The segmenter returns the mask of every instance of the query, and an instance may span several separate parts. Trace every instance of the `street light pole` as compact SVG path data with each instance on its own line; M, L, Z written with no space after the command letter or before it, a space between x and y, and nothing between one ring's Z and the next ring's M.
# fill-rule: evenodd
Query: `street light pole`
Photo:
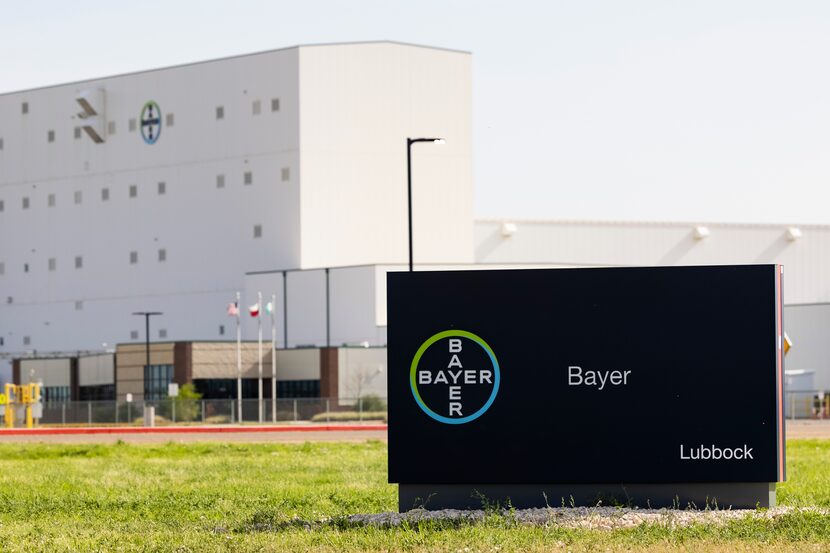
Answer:
M414 143L423 142L431 142L437 144L445 144L444 138L407 138L407 182L408 186L407 190L408 200L408 246L409 272L413 272L413 228L412 205L412 183L411 160L411 148Z
M150 363L150 317L153 316L162 315L162 312L133 312L132 315L137 316L141 316L145 317L145 333L146 355L146 365L149 371Z

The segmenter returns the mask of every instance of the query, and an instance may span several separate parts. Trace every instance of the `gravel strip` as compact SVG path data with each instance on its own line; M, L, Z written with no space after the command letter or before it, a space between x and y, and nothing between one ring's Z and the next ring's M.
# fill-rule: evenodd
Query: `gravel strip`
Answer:
M683 527L694 523L715 524L724 524L731 520L744 518L773 519L789 513L800 511L810 511L828 515L830 511L824 509L783 507L761 510L704 510L650 509L606 507L593 507L524 509L498 512L507 519L521 525L554 526L585 529L606 530L629 528L648 523L671 527ZM460 523L474 523L482 521L488 513L482 510L460 510L448 509L431 511L418 509L403 513L356 514L345 518L345 522L356 525L366 525L384 528L397 527L405 523L414 524L423 521L446 521Z

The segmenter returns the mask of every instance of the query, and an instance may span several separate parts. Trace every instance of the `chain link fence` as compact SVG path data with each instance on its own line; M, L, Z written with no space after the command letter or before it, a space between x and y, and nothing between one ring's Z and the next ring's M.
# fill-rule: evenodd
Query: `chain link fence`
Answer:
M144 425L144 408L149 405L155 408L155 425L190 424L239 424L239 403L232 399L214 399L192 400L173 398L153 401L73 401L44 403L40 425ZM361 398L307 398L263 400L260 413L260 405L258 399L243 399L241 407L242 423L324 423L379 421L386 422L386 399L374 395Z
M235 399L209 399L199 400L165 399L153 401L70 401L44 404L40 425L109 425L114 424L143 425L144 406L155 407L155 425L188 424L239 424L239 405ZM242 399L242 423L325 423L378 421L387 422L387 398L368 396L361 398L312 398L278 399L275 406L271 399L263 400L261 408L257 399ZM830 393L816 390L785 392L784 413L786 419L830 419Z
M816 390L808 391L795 391L785 393L785 399L784 414L787 419L830 419L830 393Z

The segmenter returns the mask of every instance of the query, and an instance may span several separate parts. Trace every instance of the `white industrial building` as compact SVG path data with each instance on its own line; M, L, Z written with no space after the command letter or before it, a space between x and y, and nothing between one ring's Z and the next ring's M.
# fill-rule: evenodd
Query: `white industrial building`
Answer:
M412 148L415 269L431 269L766 263L784 263L787 329L796 345L787 359L789 367L816 371L815 385L830 390L830 293L830 226L496 220L473 220L471 61L470 53L389 42L304 46L0 95L0 356L8 379L10 358L83 350L93 352L144 341L143 319L130 315L135 311L163 311L152 323L153 342L226 341L235 339L235 320L225 315L225 306L242 290L244 310L262 292L266 302L274 295L278 347L384 346L386 338L385 273L405 269L407 253L406 137L444 137L446 144L417 144ZM244 316L244 339L256 339L256 321ZM270 322L264 319L265 337L270 338Z
M299 47L0 95L0 344L7 357L26 352L100 350L121 342L144 340L143 323L132 311L157 310L165 314L153 321L153 340L234 339L233 322L225 316L225 306L244 285L245 272L274 268L290 270L406 260L406 137L438 133L447 145L417 147L416 237L420 257L441 262L472 261L471 62L469 53L386 42Z

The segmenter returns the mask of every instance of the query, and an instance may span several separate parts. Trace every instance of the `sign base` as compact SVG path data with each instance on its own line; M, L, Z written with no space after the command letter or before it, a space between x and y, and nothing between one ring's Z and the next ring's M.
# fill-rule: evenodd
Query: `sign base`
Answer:
M581 506L596 506L600 501L603 506L634 506L642 508L652 508L741 509L770 508L776 505L776 483L689 483L667 484L563 484L515 485L399 484L399 511L404 512L418 508L430 510L449 509L480 509L486 506L494 506L520 508L535 508Z

